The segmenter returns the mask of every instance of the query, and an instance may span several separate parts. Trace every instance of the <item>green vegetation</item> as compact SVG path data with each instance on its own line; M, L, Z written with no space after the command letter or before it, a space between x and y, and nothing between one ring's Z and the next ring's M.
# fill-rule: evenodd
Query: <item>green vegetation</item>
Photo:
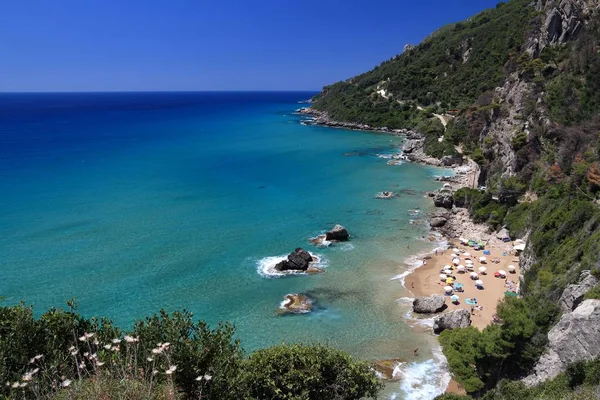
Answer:
M505 380L501 381L497 387L484 395L481 400L563 400L567 399L572 400L588 400L598 398L599 388L598 383L600 380L600 360L577 363L570 366L566 372L549 381L530 388L519 382ZM459 396L451 394L437 396L435 400L466 400L472 398L468 396Z
M315 97L314 108L328 112L332 118L342 121L361 122L376 126L384 126L396 128L414 128L428 117L427 112L416 109L418 104L439 111L468 107L476 101L481 94L491 90L504 79L504 64L518 53L518 48L522 44L533 13L528 0L514 0L507 3L500 3L497 8L485 11L464 22L447 26L437 31L414 48L381 64L371 71L348 80L325 87L322 93ZM393 96L387 99L376 93L380 88Z
M0 386L0 396L13 399L44 398L69 399L173 399L178 398L225 399L279 399L284 400L319 399L359 399L366 396L375 397L382 385L368 363L355 361L349 356L339 351L320 345L281 345L258 351L247 356L237 341L233 339L234 328L227 324L221 324L215 329L210 329L205 323L193 321L192 314L185 311L168 314L164 311L136 323L130 332L123 332L106 319L86 319L75 312L74 304L67 311L52 309L35 319L32 308L22 305L0 308L0 380L8 383Z

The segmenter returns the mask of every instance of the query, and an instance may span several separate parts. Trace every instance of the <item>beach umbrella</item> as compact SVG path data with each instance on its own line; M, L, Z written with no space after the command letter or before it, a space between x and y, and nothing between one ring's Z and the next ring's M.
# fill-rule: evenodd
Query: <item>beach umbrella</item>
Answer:
M478 274L475 272L471 272L470 275L472 279L476 279L478 278Z
M514 265L510 265L506 268L510 271L508 272L514 273L516 271L516 267Z
M470 253L466 252L462 255L466 258L469 257L471 256Z
M478 268L479 272L484 273L485 273L487 269L485 268L487 267L482 266Z
M459 296L457 295L453 295L451 296L451 300L453 303L457 303L459 300Z
M466 262L464 263L469 264L473 264L473 261L470 259L468 259L464 261Z
M457 271L460 272L464 273L466 269L464 266L460 265L457 267Z
M462 237L460 237L459 240L461 243L466 243L467 241L468 240Z
M448 270L452 270L452 266L450 265L445 265L443 269Z
M447 279L447 275L443 274L440 274L439 276L442 281L445 281Z
M480 262L485 263L487 260L487 258L483 256L479 258Z
M517 297L517 293L515 292L509 291L505 291L504 293L506 297Z
M479 280L478 280L474 283L478 286L483 286L483 281Z
M499 270L498 273L502 276L506 276L506 272L503 270Z
M457 253L461 252L460 251L458 248L454 248L453 247L452 252Z
M446 286L445 285L444 290L447 293L451 293L453 290L454 289L450 286Z
M444 270L443 273L447 275L451 275L452 273L452 271L450 270Z
M458 265L460 263L460 259L459 258L455 258L451 261L456 265Z
M446 280L447 285L448 284L452 284L454 281L454 279L450 277L449 276Z

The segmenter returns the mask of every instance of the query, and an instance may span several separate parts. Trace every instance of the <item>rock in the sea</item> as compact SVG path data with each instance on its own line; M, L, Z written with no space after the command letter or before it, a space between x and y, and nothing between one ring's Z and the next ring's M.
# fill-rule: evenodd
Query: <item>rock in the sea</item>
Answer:
M531 386L553 378L566 369L568 365L578 361L591 360L600 356L600 300L592 299L583 301L573 312L565 313L548 334L548 347L546 352L539 360L534 369L534 373L523 380L524 383Z
M332 229L326 233L326 240L331 241L345 241L349 239L349 235L346 229L342 225L336 224L333 229Z
M307 313L312 311L313 301L308 297L302 294L287 294L281 304L280 309L280 313Z
M375 197L379 199L390 199L396 196L394 192L386 191L382 191L384 192L379 192Z
M438 334L444 330L449 329L465 328L471 325L471 315L468 309L459 309L448 313L442 314L434 319L434 323L433 328L435 333Z
M444 226L447 222L447 219L444 217L432 217L430 221L430 226L435 228Z
M442 207L447 209L451 209L453 205L453 196L451 192L447 191L443 191L436 193L433 199L434 203L436 207Z
M305 250L301 248L298 248L288 255L287 259L280 262L274 267L278 271L296 270L305 271L309 268L309 264L313 261L313 257Z
M562 312L569 312L575 309L583 300L585 294L591 289L599 283L598 279L592 275L590 271L586 270L581 273L578 284L571 284L566 287L561 296L559 301L559 305Z
M413 302L413 311L416 313L435 313L443 311L447 307L445 303L445 297L440 295L434 295L430 296L422 297L417 297Z

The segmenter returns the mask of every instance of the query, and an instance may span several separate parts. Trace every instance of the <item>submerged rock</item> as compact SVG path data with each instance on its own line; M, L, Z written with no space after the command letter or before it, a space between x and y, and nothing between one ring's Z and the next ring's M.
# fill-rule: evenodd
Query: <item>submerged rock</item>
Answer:
M446 313L435 318L434 321L433 329L436 334L440 334L443 330L450 329L465 328L471 325L471 315L468 309L459 309L448 313Z
M380 379L387 380L397 380L400 378L394 375L395 369L400 365L405 362L405 360L399 359L388 359L386 360L376 360L374 363L374 370L379 374Z
M307 313L311 311L313 306L313 302L308 296L301 294L288 294L284 297L284 301L280 304L279 312L283 314L290 313Z
M305 250L301 248L298 248L288 255L287 259L280 262L274 267L278 271L283 271L294 270L307 271L311 262L314 261L310 253Z
M440 295L431 295L433 296L419 297L415 298L413 302L413 311L416 313L435 313L443 311L447 307L445 303L445 297Z
M396 194L394 192L388 191L382 191L384 192L379 192L375 197L379 199L389 199L394 198Z
M329 241L345 241L349 239L349 235L346 229L342 225L336 224L331 230L326 233L325 239Z

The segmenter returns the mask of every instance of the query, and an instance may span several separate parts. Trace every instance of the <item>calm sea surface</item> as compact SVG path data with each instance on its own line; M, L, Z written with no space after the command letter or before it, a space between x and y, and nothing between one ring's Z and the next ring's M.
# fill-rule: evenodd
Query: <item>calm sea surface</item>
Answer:
M401 281L391 279L405 271L408 256L431 248L423 221L429 205L422 192L440 186L431 177L444 171L408 163L391 167L385 158L401 144L401 139L389 135L306 126L292 112L313 93L240 93L0 94L0 291L6 305L23 300L39 312L75 297L83 314L108 316L121 326L130 327L133 321L164 308L170 311L185 308L212 324L224 319L233 322L245 348L250 350L284 342L323 342L367 359L405 358L400 374L404 379L387 389L399 399L430 399L438 390L444 377L431 336L416 333L407 314L409 309ZM263 266L301 246L321 256L326 267L325 274L276 278L264 275ZM279 316L276 312L285 293L305 293L316 299L317 309L308 315ZM345 225L353 236L350 242L325 248L316 248L307 241L337 223ZM401 193L393 200L374 199L375 194L386 189ZM415 347L422 348L418 360L411 353Z

